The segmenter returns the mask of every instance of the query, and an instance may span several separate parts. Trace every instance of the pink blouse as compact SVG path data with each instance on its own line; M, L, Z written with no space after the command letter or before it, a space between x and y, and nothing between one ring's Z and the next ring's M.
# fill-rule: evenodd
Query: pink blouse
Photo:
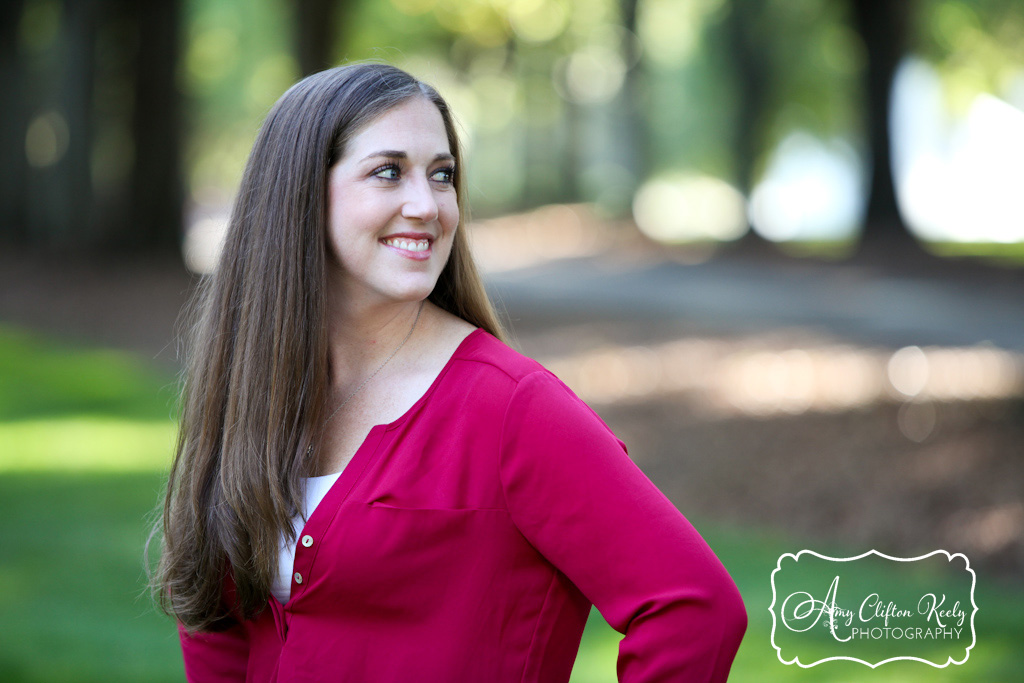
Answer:
M617 664L619 681L725 681L746 627L746 612L734 582L703 539L632 461L604 422L551 373L479 328L467 336L423 397L394 423L375 426L299 534L290 601L282 606L274 597L259 617L218 633L180 633L188 681L416 683L535 683L568 681L591 602L623 637Z

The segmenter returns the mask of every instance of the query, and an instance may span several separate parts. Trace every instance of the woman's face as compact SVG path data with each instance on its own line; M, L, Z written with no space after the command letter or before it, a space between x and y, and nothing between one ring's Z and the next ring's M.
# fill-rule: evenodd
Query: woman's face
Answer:
M343 157L329 170L328 185L329 208L328 241L332 259L328 261L331 284L349 302L419 301L429 296L448 258L459 219L454 179L454 163L441 114L435 105L425 98L415 97L392 108L357 132L349 141Z

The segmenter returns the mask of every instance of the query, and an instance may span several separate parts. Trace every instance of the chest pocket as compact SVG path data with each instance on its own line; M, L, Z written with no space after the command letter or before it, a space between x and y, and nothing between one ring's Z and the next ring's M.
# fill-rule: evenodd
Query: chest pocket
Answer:
M317 575L324 579L314 587L318 595L317 604L342 605L346 608L414 621L447 609L464 598L460 594L467 585L487 585L499 574L508 570L510 558L530 550L504 509L454 509L401 507L377 500L352 506L346 511L344 526L333 529L316 559Z

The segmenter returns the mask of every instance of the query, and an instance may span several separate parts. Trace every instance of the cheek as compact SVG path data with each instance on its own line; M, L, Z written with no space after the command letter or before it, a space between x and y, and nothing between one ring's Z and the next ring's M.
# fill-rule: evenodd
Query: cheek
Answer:
M382 211L380 207L373 203L373 197L365 197L356 192L332 192L328 199L328 231L332 238L341 241L357 241L364 237L382 221Z
M449 231L454 231L458 225L460 214L456 198L453 195L450 199L439 205L439 214L444 228Z

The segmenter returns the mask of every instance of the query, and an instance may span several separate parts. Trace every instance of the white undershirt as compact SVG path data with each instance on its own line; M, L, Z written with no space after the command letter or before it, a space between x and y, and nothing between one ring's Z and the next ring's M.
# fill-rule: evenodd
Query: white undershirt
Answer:
M305 523L339 477L341 472L334 474L305 478L303 511L292 518L292 523L294 531L294 537L290 542L282 533L278 562L278 570L271 587L271 593L283 604L289 600L292 580L296 546L301 531Z

